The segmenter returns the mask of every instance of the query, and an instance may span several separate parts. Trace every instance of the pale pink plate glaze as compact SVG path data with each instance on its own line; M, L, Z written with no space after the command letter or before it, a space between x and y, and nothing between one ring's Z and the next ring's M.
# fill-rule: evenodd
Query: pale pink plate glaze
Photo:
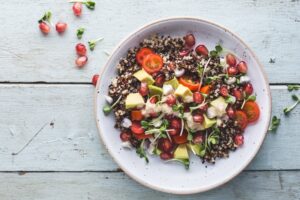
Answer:
M96 121L102 141L110 154L125 173L132 178L142 184L153 189L169 193L182 194L186 194L197 193L209 190L219 186L227 182L239 174L251 161L257 153L264 140L267 130L271 114L271 99L269 85L263 69L257 58L245 43L237 36L225 28L214 23L200 19L183 17L181 18L172 18L159 20L142 27L122 41L112 53L105 66L101 74L96 88L95 105ZM244 135L245 139L244 145L236 151L230 153L230 157L226 159L218 159L215 165L210 165L202 164L200 159L192 155L190 169L186 170L182 165L175 163L165 163L157 157L153 157L149 156L150 163L146 164L144 160L139 158L136 154L134 150L131 151L121 148L121 142L119 138L119 130L114 128L114 119L113 114L107 117L102 113L102 108L105 103L103 95L107 94L109 85L112 78L116 76L116 66L120 58L126 55L127 50L132 47L138 46L139 42L153 34L159 34L183 37L187 32L191 32L195 35L197 42L205 44L209 49L213 49L216 44L221 43L223 47L231 50L248 63L249 72L248 72L257 95L257 102L260 106L261 114L259 121L252 125L248 126Z

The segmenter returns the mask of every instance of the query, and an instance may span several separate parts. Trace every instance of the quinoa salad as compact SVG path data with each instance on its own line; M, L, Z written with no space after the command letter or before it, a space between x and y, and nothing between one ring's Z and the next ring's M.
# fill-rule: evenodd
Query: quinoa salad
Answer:
M209 50L206 46L195 39L194 35L190 33L184 36L176 37L155 35L143 40L138 46L128 50L127 55L121 59L117 65L117 76L112 80L105 98L107 103L103 108L104 115L115 114L115 128L120 129L120 138L124 148L134 149L139 156L149 162L148 156L157 156L164 161L182 163L188 170L190 162L190 156L194 154L205 163L215 163L218 158L228 158L230 151L234 151L244 144L243 135L248 124L254 123L259 119L260 111L256 101L256 96L250 79L247 75L248 64L232 52L218 43L214 48Z

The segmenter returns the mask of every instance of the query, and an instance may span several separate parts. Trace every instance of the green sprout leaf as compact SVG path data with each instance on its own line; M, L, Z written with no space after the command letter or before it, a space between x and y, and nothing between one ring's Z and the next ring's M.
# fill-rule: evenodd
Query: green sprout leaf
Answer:
M41 23L42 22L46 22L51 23L51 19L52 13L50 11L46 11L48 12L45 12L41 19L37 22Z
M288 91L298 90L300 87L300 85L288 85Z
M76 34L78 39L81 39L83 34L84 34L85 29L83 28L79 28L78 30L77 28Z
M120 95L120 97L115 101L113 105L109 106L110 105L105 105L102 110L103 110L104 114L107 115L112 111L114 107L118 104L122 97L122 95Z
M268 129L268 131L271 131L276 132L277 129L280 124L281 119L279 118L276 117L278 116L273 116L272 119L271 123Z
M146 154L144 147L144 141L146 140L142 140L141 144L140 145L136 150L136 153L141 157L139 158L144 158L147 164L148 162L149 164L149 160Z
M285 115L288 115L300 102L300 97L296 95L292 95L292 99L296 101L294 104L288 107L284 108L283 112L284 112Z
M223 50L222 46L219 44L215 46L215 50L210 51L210 55L211 57L215 57L219 56L219 55Z
M93 51L96 45L99 41L103 40L103 38L99 38L95 40L92 40L88 41L88 44L91 51Z
M174 159L176 158L168 160L167 159L167 163L169 161L175 161L179 162L183 164L188 171L190 163L189 159Z
M84 3L88 9L92 10L96 9L95 8L96 3L92 1L87 1Z

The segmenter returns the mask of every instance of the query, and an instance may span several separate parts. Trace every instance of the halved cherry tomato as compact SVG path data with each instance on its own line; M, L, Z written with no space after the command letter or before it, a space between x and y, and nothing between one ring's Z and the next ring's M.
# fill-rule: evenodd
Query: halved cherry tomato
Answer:
M138 63L138 64L142 65L144 59L147 55L155 53L149 48L142 48L137 52L136 57L136 59Z
M152 137L152 134L147 134L147 135L143 133L144 134L137 135L139 134L134 134L135 137L139 140L150 138Z
M187 137L188 135L186 131L184 131L181 136L179 135L173 136L173 139L176 144L183 144L187 142Z
M195 91L198 90L199 86L200 86L199 82L194 82L190 79L186 77L180 77L179 79L179 83L180 83L185 86L189 88L191 91Z
M211 89L211 85L206 85L202 87L201 86L200 92L204 94L209 94Z
M131 113L131 120L136 121L140 121L144 118L143 117L141 110L132 110Z
M258 119L260 115L260 111L258 105L253 101L250 101L246 102L243 108L243 110L245 113L247 117L248 121L248 122L252 123L250 122L255 122L257 119L258 121Z
M133 121L131 127L130 128L133 133L137 135L145 134L143 133L145 132L140 123L141 122Z
M160 71L160 70L163 66L163 60L161 56L157 54L149 54L145 57L144 57L142 65L143 69L147 72L151 74L156 72Z
M237 120L238 125L241 129L245 129L248 123L247 115L243 112L243 111L240 110L236 111L235 116L235 118L236 122Z

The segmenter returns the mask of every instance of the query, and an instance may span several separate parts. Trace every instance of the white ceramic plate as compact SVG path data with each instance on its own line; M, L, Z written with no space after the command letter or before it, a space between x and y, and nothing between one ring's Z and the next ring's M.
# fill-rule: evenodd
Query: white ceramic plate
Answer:
M265 137L271 114L271 100L268 82L262 67L254 54L244 42L237 36L228 30L211 22L199 19L182 17L184 18L172 18L160 20L147 25L141 28L122 41L112 53L105 66L101 74L97 85L95 102L96 120L100 135L104 144L111 155L125 173L135 180L144 185L153 189L169 193L184 194L203 192L221 185L225 183L237 175L247 166L257 153ZM209 49L213 49L216 44L221 42L222 46L235 52L241 58L247 62L249 68L248 72L257 95L257 102L260 106L261 114L258 122L247 127L244 135L245 141L244 145L236 151L230 153L229 159L218 159L215 165L210 165L202 164L200 159L192 156L191 161L190 169L186 170L182 165L175 162L165 163L158 157L149 157L151 161L147 165L144 160L138 157L135 152L121 148L121 142L119 138L119 130L114 128L114 115L104 116L102 108L105 103L103 96L107 94L109 85L112 78L116 76L116 66L120 58L126 55L127 50L131 47L137 46L144 39L155 33L183 37L187 32L191 32L195 35L197 43L204 43Z

